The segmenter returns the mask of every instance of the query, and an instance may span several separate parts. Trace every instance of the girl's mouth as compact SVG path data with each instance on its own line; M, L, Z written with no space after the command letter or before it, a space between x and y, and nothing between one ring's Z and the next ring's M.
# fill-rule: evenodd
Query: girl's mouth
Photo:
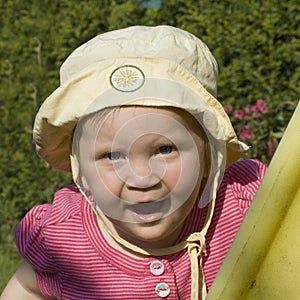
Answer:
M131 205L130 209L134 214L136 221L144 223L154 222L159 220L167 213L170 206L170 202L169 197L156 201L152 201L135 204Z
M140 223L151 223L159 220L162 219L162 218L164 214L162 212L158 212L146 214L142 214L140 213L134 212L135 219Z

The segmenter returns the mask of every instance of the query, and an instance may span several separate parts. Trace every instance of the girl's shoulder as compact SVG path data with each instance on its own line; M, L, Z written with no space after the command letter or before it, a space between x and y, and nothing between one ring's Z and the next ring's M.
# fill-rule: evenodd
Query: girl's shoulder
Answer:
M228 184L234 184L241 185L246 188L249 186L258 184L259 185L261 181L265 174L267 168L263 163L258 160L254 159L245 159L236 162L226 169L224 176L224 180Z
M53 236L63 234L65 228L70 227L70 224L77 223L81 220L82 196L74 185L64 188L55 193L53 201L51 204L41 204L34 207L26 214L19 224L15 232L16 240L16 244L21 255L26 260L38 269L42 270L48 268L49 261L52 260L47 255L46 247L47 237L50 232Z
M79 214L81 210L83 199L82 195L78 189L75 184L63 188L57 191L54 195L53 201L51 205L51 213L48 217L48 223L57 222L63 222Z
M43 226L65 222L73 216L78 214L81 210L82 198L81 194L75 185L70 185L59 190L55 193L53 199L52 203L42 204L37 205L32 208L25 216L21 223L27 220L32 224L36 222Z
M253 159L244 159L236 162L226 169L221 187L225 191L226 189L226 198L224 201L235 202L243 216L247 211L258 189L265 174L267 169L265 165L261 162L257 160Z

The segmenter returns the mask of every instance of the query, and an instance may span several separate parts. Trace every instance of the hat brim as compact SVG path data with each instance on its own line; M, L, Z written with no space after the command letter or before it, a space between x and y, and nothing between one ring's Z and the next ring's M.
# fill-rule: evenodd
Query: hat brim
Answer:
M72 137L77 121L87 115L106 108L127 105L160 106L169 106L181 108L193 114L200 122L207 135L219 141L225 142L227 151L226 160L227 166L243 156L249 147L238 140L229 118L221 105L199 82L195 77L175 62L164 59L150 58L120 58L105 60L93 65L93 67L84 70L74 78L62 85L49 96L42 105L36 117L33 132L33 136L38 154L55 168L71 172L70 160ZM111 78L115 71L124 66L136 66L142 73L143 78L139 78L138 85L124 89L114 85Z

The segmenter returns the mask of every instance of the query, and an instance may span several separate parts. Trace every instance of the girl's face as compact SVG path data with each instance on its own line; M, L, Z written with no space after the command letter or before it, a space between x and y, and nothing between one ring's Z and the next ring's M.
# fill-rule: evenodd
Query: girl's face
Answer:
M182 110L173 108L158 108L134 106L126 106L114 110L100 121L95 119L91 122L87 121L83 126L83 131L79 144L79 158L82 180L86 188L90 191L97 206L105 216L105 220L120 236L137 245L152 248L167 247L175 241L185 220L199 196L202 179L207 176L207 166L203 131L197 121L188 113Z

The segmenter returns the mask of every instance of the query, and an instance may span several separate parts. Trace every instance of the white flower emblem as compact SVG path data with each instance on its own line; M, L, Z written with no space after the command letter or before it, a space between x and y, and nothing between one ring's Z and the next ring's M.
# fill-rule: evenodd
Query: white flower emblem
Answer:
M131 65L125 65L118 68L113 71L110 77L110 82L111 84L116 90L126 92L132 92L140 88L143 84L145 80L145 77L143 73L138 67Z

